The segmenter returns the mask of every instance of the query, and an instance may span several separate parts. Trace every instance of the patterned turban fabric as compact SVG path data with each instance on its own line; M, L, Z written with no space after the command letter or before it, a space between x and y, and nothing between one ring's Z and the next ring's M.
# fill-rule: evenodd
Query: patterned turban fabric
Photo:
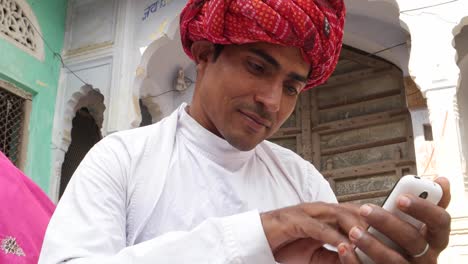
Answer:
M206 40L216 44L243 44L257 42L264 42L286 46L294 46L301 49L304 59L312 65L311 75L304 90L323 84L333 72L338 61L342 45L344 23L345 19L345 8L343 0L189 0L180 17L180 27L182 44L187 55L193 59L191 52L191 46L195 41Z

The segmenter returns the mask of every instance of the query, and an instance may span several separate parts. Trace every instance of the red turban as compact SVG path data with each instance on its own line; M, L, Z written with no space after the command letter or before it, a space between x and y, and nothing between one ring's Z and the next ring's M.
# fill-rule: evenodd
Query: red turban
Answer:
M342 45L343 32L345 13L345 8L343 0L189 0L181 15L180 27L182 43L185 51L192 59L191 46L194 41L205 40L218 44L243 44L257 42L264 42L288 46L294 46L300 48L306 61L312 65L311 75L304 90L312 88L325 82L333 72L338 61Z

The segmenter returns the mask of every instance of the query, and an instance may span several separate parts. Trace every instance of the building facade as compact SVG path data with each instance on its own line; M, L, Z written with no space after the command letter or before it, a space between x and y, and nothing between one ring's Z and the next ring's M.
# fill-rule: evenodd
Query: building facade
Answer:
M442 2L433 0L382 0L362 1L346 0L348 10L344 41L345 47L337 70L327 83L303 95L294 114L272 140L294 150L313 163L329 180L340 201L381 202L397 179L405 174L416 173L430 179L439 176L448 176L452 187L452 202L448 210L453 215L451 245L441 257L441 263L461 263L468 258L468 207L464 206L468 198L467 156L468 110L468 0ZM50 197L57 201L73 170L94 141L73 148L75 142L81 142L80 134L93 131L87 138L97 139L114 132L156 122L171 112L182 102L190 102L195 78L195 67L183 52L179 39L178 16L186 1L171 0L111 0L105 1L73 0L68 3L67 22L63 55L67 67L62 69L55 110L51 150L52 154L49 188Z
M51 171L51 149L54 109L61 67L61 61L54 52L60 53L63 47L67 1L6 0L0 2L0 145L0 149L19 167L46 191L48 191Z

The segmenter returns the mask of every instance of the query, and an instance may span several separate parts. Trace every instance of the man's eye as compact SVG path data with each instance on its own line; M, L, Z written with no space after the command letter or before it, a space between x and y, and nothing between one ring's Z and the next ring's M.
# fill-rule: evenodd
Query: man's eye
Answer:
M298 95L298 91L295 87L291 86L285 86L285 90L287 94L292 96L297 95Z
M252 73L261 74L265 72L265 71L264 67L256 63L251 61L247 61L248 66L250 71L254 72Z

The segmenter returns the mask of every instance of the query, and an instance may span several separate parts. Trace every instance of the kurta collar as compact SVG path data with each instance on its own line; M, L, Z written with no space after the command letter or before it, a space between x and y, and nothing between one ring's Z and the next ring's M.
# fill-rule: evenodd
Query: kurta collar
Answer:
M224 167L234 169L246 163L255 153L255 148L249 151L241 151L232 146L224 139L212 133L201 125L187 113L187 107L185 106L180 108L178 127L179 132L192 146L196 147L199 151L204 153L210 159Z

